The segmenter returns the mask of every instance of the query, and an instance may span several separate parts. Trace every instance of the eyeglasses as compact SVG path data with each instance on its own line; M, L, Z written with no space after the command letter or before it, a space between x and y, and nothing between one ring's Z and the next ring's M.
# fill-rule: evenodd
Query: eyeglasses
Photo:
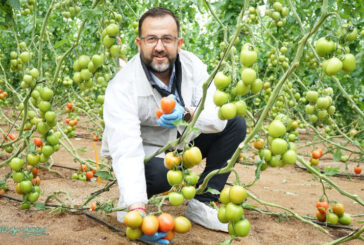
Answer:
M147 36L145 37L140 37L140 39L145 40L146 45L152 47L156 45L157 45L158 41L161 40L163 45L166 46L172 46L174 43L178 38L173 36L164 36L160 38L155 36Z

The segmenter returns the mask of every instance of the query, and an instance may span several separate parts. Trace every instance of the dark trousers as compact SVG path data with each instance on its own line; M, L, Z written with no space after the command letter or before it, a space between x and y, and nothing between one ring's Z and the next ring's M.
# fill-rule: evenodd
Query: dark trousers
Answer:
M222 132L209 134L200 134L194 141L194 145L198 147L201 150L203 158L206 158L206 166L200 177L197 187L201 184L206 175L215 169L219 169L227 165L227 160L231 158L238 146L244 139L246 135L246 124L244 118L240 117L236 117L228 121L227 125ZM155 194L159 194L168 190L172 187L168 183L166 176L168 171L164 166L163 159L154 157L145 166L145 170L147 189L148 198ZM223 189L230 173L215 175L208 183L207 188L211 188L220 191ZM196 195L195 199L203 202L218 201L219 197L210 193L204 193L200 195Z

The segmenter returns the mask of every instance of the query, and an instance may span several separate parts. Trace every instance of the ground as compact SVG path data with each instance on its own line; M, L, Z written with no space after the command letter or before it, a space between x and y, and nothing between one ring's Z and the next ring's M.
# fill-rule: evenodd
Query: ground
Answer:
M135 242L130 242L123 233L114 231L83 214L60 214L37 210L33 207L28 211L20 210L19 202L4 197L0 199L0 236L1 244L109 244L139 244ZM315 205L322 193L321 183L310 174L292 165L281 168L269 168L261 174L260 180L248 189L262 200L278 204L291 209L303 216L307 215L314 216L316 211ZM326 235L309 224L305 224L293 218L280 220L276 217L262 214L247 209L245 213L251 224L251 233L247 237L235 239L234 244L323 244L348 234L352 230L327 228L330 233ZM44 192L38 200L44 203L46 196L55 191L63 191L68 192L74 205L80 205L85 201L87 195L103 187L109 182L103 179L100 186L97 182L85 182L78 180L72 180L71 175L76 171L57 167L51 168L58 171L66 178L61 178L58 174L49 172L44 169L40 169L41 187ZM216 244L227 239L229 235L225 233L208 230L196 224L192 225L192 231L186 234L177 234L174 240L174 244ZM330 178L344 190L352 194L357 194L363 201L364 197L363 178L357 177L350 178L342 177L332 177ZM71 140L77 149L85 147L86 152L78 152L82 157L94 159L92 135L79 128L75 131L79 136ZM359 214L364 212L364 208L353 200L341 195L336 189L331 189L326 191L330 199L343 203L347 212L351 214ZM54 161L56 165L78 168L78 164L73 161L73 157L62 148L60 151L54 154ZM240 178L245 184L250 183L254 180L255 166L238 164L236 168ZM102 214L97 212L85 211L124 231L126 227L116 221L116 213ZM102 193L96 200L102 201L113 200L117 203L119 193L117 185L113 185L109 192ZM13 234L5 231L6 226L9 230L13 228L22 229L28 227L43 229L44 234L40 233L38 237L33 235L36 233L24 233L20 231ZM181 207L174 207L166 204L163 210L176 216L183 215L186 205L186 201ZM341 170L344 171L344 164L333 163L332 156L328 155L320 162L320 166L341 166ZM15 193L15 185L11 178L8 181L9 191L5 194L19 199L22 197ZM258 205L261 209L282 212L282 210L260 205L248 198L248 203ZM313 137L302 132L300 145L308 142ZM359 221L361 217L355 217L351 227L354 229L360 227ZM9 171L9 167L2 167L0 171L1 179ZM348 163L349 171L351 174L355 163ZM194 171L199 172L203 169L203 165L195 167ZM309 151L313 148L300 149L300 153ZM363 244L357 240L347 244ZM231 175L228 182L232 183L235 177ZM101 142L97 142L97 150L101 148ZM23 237L27 234L34 236ZM56 203L53 199L50 203Z

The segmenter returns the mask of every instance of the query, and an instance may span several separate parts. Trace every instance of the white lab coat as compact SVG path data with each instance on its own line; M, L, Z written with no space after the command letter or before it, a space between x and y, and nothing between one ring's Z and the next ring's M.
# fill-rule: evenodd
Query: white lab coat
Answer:
M111 157L113 169L118 183L120 194L119 207L126 207L134 203L148 203L144 170L144 158L149 156L169 141L177 138L177 129L166 129L157 124L156 110L160 107L161 96L150 84L141 65L140 55L136 54L116 75L109 83L105 93L104 109L103 113L105 124L101 153L105 157ZM202 96L202 84L207 80L208 76L206 65L192 53L182 50L179 54L182 68L182 96L186 107L195 108ZM219 119L217 115L218 108L213 104L213 94L215 90L215 86L211 84L205 104L205 108L194 126L199 129L201 133L213 133L220 132L226 127L226 122ZM184 127L180 126L178 129L181 133ZM191 135L190 139L196 136Z

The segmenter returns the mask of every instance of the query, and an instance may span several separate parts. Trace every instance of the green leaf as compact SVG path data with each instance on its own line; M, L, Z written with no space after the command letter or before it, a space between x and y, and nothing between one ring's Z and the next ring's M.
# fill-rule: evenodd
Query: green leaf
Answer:
M40 210L45 211L46 209L45 208L45 204L44 203L40 203L36 202L35 204L34 202L34 207L38 210Z
M106 179L106 180L111 178L112 179L113 177L109 172L105 171L97 171L95 175L96 176L98 176L102 178L102 179Z
M214 195L218 195L221 193L217 190L209 187L206 192L210 193Z
M54 49L56 49L60 47L69 41L68 39L64 39L58 42L54 45Z
M86 153L86 147L82 147L84 148L78 148L77 150L84 153L85 151Z
M20 8L20 1L18 0L8 0L9 4L15 9L19 10Z
M338 147L337 149L333 156L333 160L336 162L340 161L340 159L342 155L341 151Z
M176 120L178 121L174 121L173 124L176 126L186 126L186 127L190 124L186 122L181 120Z
M196 128L192 128L192 134L193 132L196 137L200 135L200 131Z
M334 176L340 173L340 167L335 167L337 168L325 168L324 173L326 174L324 175L330 176Z
M230 245L233 241L235 238L233 235L232 236L223 242L222 243L218 243L218 245Z

